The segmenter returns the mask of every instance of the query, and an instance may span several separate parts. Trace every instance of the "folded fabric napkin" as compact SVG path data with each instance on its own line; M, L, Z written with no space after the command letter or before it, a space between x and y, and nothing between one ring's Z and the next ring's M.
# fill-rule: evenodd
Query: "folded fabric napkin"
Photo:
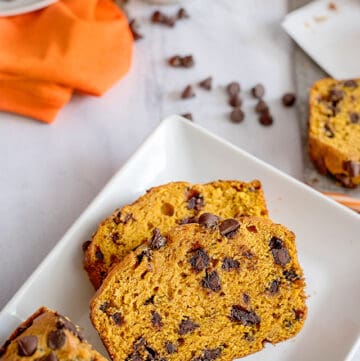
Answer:
M70 99L73 91L100 96L129 70L131 60L133 39L125 16L112 0L59 0L56 4L35 12L17 16L0 18L0 110L22 114L49 123L53 121L59 111Z

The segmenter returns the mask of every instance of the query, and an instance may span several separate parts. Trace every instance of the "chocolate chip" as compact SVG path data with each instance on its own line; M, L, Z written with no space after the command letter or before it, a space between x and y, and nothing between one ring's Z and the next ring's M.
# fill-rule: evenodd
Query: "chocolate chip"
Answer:
M168 59L168 61L169 65L173 67L183 67L188 68L194 66L195 63L194 60L193 56L191 55L184 56L182 57L178 55L176 55Z
M144 337L140 337L136 339L133 345L133 347L134 351L138 351L144 347L146 343L146 342Z
M221 283L220 278L216 270L209 273L207 271L206 274L201 281L201 284L203 288L207 288L213 290L211 291L217 292L221 290Z
M187 55L182 58L182 66L186 68L193 67L195 63L194 59L192 55Z
M51 331L48 335L47 342L48 348L49 346L52 350L56 350L62 348L63 345L65 344L66 336L64 331L60 329L61 330L57 330Z
M238 94L231 96L229 100L229 105L235 108L240 107L242 103L242 101Z
M195 323L192 319L188 318L182 320L179 326L179 331L177 332L181 335L184 335L192 332L196 329L200 327L199 325Z
M132 19L129 23L130 30L133 36L135 42L143 38L143 35L138 32L138 25L135 19Z
M329 93L329 100L333 102L338 102L342 100L344 96L345 95L343 91L338 89L331 89Z
M70 321L69 320L62 316L60 316L59 321L57 321L56 325L58 329L66 329L68 330L76 336L83 338L80 336L79 332L75 325Z
M231 309L230 316L229 316L231 321L235 322L239 322L245 326L249 326L256 325L260 323L260 319L256 314L254 311L250 311L240 305L233 305Z
M325 160L321 157L314 159L313 160L315 167L320 174L325 175L327 174L327 170L325 162Z
M230 114L230 120L234 123L240 123L244 120L245 116L244 112L239 108L235 108Z
M106 311L108 307L108 302L105 302L99 306L99 308L102 312L106 312Z
M287 93L283 95L282 100L283 105L287 107L290 107L294 105L296 101L296 97L295 94L291 93Z
M247 230L252 233L256 233L258 232L256 226L254 225L250 225L246 227Z
M358 86L358 85L356 81L352 79L348 80L347 80L343 82L344 87L355 88L359 87Z
M220 356L222 351L220 347L218 348L212 349L208 349L204 350L203 355L202 361L212 361L219 357Z
M265 89L263 85L261 84L256 84L251 90L252 96L258 99L261 99L263 97L265 93Z
M184 8L180 8L177 13L177 18L180 19L185 19L190 17L186 10Z
M284 266L288 263L289 263L291 259L288 252L287 248L284 246L283 241L276 237L272 237L269 243L269 246L271 250L275 263L279 265Z
M52 352L49 354L35 359L34 361L57 361L58 359L55 353L53 352Z
M118 326L122 325L124 321L122 314L119 312L115 312L111 317L115 324Z
M247 304L250 302L250 296L248 294L244 293L243 292L242 298L243 296L243 301L246 305Z
M360 162L350 161L344 161L343 164L343 170L344 170L348 173L350 177L357 177L360 173Z
M177 349L176 345L171 342L167 341L165 343L165 349L168 354L172 354L176 352L177 350Z
M154 11L151 17L151 21L154 23L160 23L163 19L163 15L160 11L156 10L157 11Z
M119 239L119 234L118 232L114 232L111 236L111 239L113 243L117 244L117 242Z
M86 252L91 243L91 242L92 241L89 240L85 241L82 245L82 249L84 253Z
M36 352L38 344L38 340L36 336L30 335L22 337L21 338L17 340L18 348L18 355L21 356L30 356L32 355Z
M158 313L155 311L151 311L151 321L154 327L159 328L161 328L163 326L162 321L161 323L162 318L159 313Z
M250 342L254 341L254 337L250 334L247 332L246 331L243 335L243 339L245 339L245 340Z
M221 223L219 228L221 235L222 235L229 238L233 237L240 227L240 222L235 219L226 219Z
M173 67L181 67L182 65L182 57L178 55L176 55L172 57L168 60L169 65Z
M155 228L153 231L153 233L152 237L148 242L150 249L157 250L162 248L166 245L167 239L163 236L161 234L159 229Z
M173 17L168 16L157 10L152 14L151 19L152 23L154 23L164 25L170 27L174 27L176 19Z
M239 261L233 259L229 257L225 257L227 258L224 258L223 263L221 267L223 270L228 271L234 269L238 269L240 268L240 264Z
M194 209L199 211L204 205L204 198L201 194L196 191L194 191L190 193L190 197L188 200L188 209Z
M154 299L155 295L153 295L147 299L144 303L144 305L154 304Z
M212 88L212 77L209 77L199 82L199 86L206 90L211 90Z
M331 126L329 125L331 124L325 123L324 126L324 132L327 137L332 138L335 136L334 132Z
M269 108L265 101L261 100L260 99L255 108L255 110L256 112L262 114L260 113L268 112L269 110Z
M273 119L270 113L268 112L262 112L259 118L259 123L264 126L269 126L273 124Z
M157 352L155 350L148 346L145 346L145 349L149 355L150 360L157 360L157 356L158 356Z
M281 282L277 279L276 279L271 282L269 287L268 288L269 293L272 294L272 295L277 293L279 289L280 283Z
M195 97L195 94L191 85L188 85L183 91L181 94L181 98L183 99L187 99Z
M189 217L182 219L178 221L178 224L183 225L183 224L198 223L198 218L194 216L193 217Z
M192 113L183 113L185 114L181 114L181 116L191 121L193 121L193 117Z
M226 90L227 88L227 93L231 96L237 95L240 91L241 90L240 85L238 82L232 82L228 84Z
M211 228L213 229L217 227L219 219L220 218L215 215L210 213L204 213L199 217L198 222L198 223L202 226L206 228Z
M191 257L189 261L193 269L197 272L199 272L206 268L209 264L210 259L208 255L205 251L205 250L200 248L200 249L195 250L195 254Z
M104 257L103 253L102 252L98 247L95 253L96 259L99 261L103 261Z
M335 178L340 182L343 187L347 188L352 189L356 188L356 184L354 183L353 182L350 176L346 174L334 174Z
M139 353L132 353L134 354L130 354L126 359L126 361L144 361Z
M297 321L299 321L303 319L305 314L305 312L301 310L297 309L294 309L295 319Z
M360 113L353 112L349 114L350 122L354 124L356 124L360 123Z
M295 270L291 269L289 270L285 270L284 269L283 274L285 278L285 279L291 282L295 281L300 279L300 277L296 272Z

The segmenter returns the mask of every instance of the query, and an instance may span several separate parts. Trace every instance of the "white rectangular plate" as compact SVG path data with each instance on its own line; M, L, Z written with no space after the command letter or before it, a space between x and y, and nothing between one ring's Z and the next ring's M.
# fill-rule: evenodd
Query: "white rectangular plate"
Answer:
M282 25L291 37L332 77L339 79L344 79L360 77L360 48L359 44L360 32L360 1L356 0L317 0L287 15ZM332 11L329 7L329 3L336 4L336 9Z
M262 361L302 361L321 360L332 361L349 360L354 352L360 329L360 264L358 260L360 253L360 218L355 214L323 196L310 188L186 120L173 116L165 120L161 124L123 168L119 171L85 211L3 310L0 315L0 342L4 341L17 324L42 305L47 305L70 317L85 329L85 335L96 348L105 353L100 340L90 324L88 304L94 292L82 267L82 243L90 237L100 221L116 208L134 200L148 188L170 181L184 180L192 182L206 182L218 179L262 180L271 217L274 221L283 223L296 233L299 257L306 275L309 312L304 328L296 338L273 346L267 344L264 351L250 356L245 360Z

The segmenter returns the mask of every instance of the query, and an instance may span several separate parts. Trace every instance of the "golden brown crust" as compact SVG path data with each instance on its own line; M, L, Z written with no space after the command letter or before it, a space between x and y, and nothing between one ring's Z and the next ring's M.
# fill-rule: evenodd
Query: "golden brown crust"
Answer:
M309 155L320 174L326 175L329 171L340 183L343 187L353 188L360 184L360 80L338 81L330 78L326 78L318 81L314 84L310 92L309 107Z
M241 227L236 229L236 221L223 227L223 220L214 226L191 224L174 227L166 236L166 245L159 249L152 247L153 243L145 244L129 254L110 272L91 302L91 319L109 353L114 361L135 360L145 360L152 354L155 360L181 361L230 360L261 350L266 342L276 343L294 337L302 327L307 314L305 299L303 274L297 259L294 234L281 225L274 224L269 220L256 217L245 217L240 220Z
M68 360L83 360L106 361L106 359L93 349L90 344L85 341L80 332L78 327L73 324L68 318L60 315L56 312L45 307L42 307L33 314L16 329L5 343L0 350L0 361L45 361Z
M185 182L173 182L153 188L133 203L117 210L100 224L85 253L84 262L84 267L87 272L92 283L97 290L113 265L117 263L129 252L151 237L155 228L159 228L161 232L165 233L175 225L187 218L195 217L201 212L212 212L226 218L230 217L251 215L267 217L268 213L261 183L257 180L247 183L233 180L225 181L220 180L206 184L192 184Z

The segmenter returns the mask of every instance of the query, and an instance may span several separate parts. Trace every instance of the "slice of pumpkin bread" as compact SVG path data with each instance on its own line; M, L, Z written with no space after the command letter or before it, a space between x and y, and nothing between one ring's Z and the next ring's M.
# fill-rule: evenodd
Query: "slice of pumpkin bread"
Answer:
M225 218L253 215L267 217L267 209L261 183L255 180L248 183L237 181L218 181L206 184L192 184L185 182L173 182L153 188L132 204L117 210L100 224L85 252L84 267L88 274L91 281L97 290L113 265L118 262L128 253L146 240L150 238L156 227L164 234L176 224L193 222L200 212L211 212Z
M159 233L130 254L110 272L91 302L91 319L110 355L114 361L169 360L180 361L231 360L262 350L265 342L276 343L293 337L301 330L307 313L305 301L303 273L298 262L294 234L282 226L258 217L248 217L221 221L214 215L206 213L199 217L199 224L190 224L174 227L165 237Z

